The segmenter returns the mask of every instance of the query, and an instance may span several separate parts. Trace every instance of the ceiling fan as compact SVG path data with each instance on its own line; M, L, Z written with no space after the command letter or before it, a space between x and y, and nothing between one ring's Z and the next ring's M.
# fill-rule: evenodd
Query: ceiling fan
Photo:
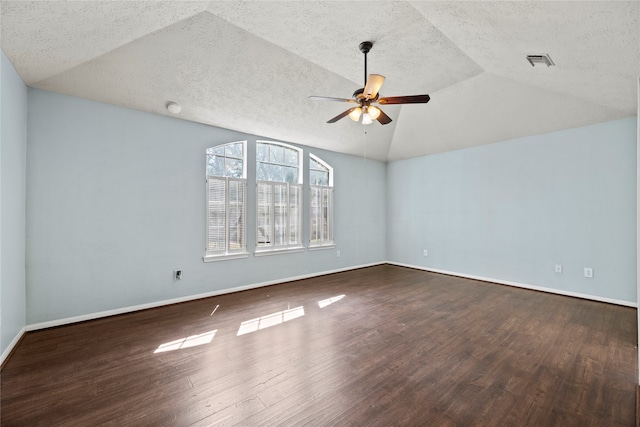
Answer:
M367 54L371 50L373 43L369 41L365 41L359 44L359 49L365 56L364 66L365 86L359 89L354 92L351 99L330 97L314 96L308 98L312 100L346 102L358 104L358 105L347 110L326 122L329 123L334 123L348 115L353 120L357 122L361 120L362 124L367 125L376 120L384 126L393 120L378 107L372 104L388 105L395 104L403 104L426 103L430 101L430 96L426 94L422 95L418 95L387 97L379 98L379 90L384 81L385 77L378 74L372 74L367 77Z

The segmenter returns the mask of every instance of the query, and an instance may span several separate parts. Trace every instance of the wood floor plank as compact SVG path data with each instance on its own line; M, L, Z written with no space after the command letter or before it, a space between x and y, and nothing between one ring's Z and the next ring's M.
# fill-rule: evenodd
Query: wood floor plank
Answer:
M3 367L0 422L4 426L142 426L331 426L491 426L518 425L545 426L632 425L636 424L637 328L635 309L387 265L381 265L65 326L27 333Z

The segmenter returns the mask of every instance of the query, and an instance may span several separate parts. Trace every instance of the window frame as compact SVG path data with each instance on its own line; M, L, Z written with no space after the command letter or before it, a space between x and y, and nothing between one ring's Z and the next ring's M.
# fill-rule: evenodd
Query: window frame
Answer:
M259 256L304 251L303 220L304 203L303 182L303 159L304 153L303 149L279 141L257 140L255 165L256 169L256 197L255 206L256 210L255 243L255 255ZM258 159L258 144L273 145L293 150L297 153L298 157L296 166L297 170L297 178L294 182L267 180L258 179L259 164L289 167L294 167L285 163L274 162L270 158L265 161ZM276 215L275 211L277 189L284 196L286 211L285 217L284 230L281 234L284 238L282 243L276 245ZM269 211L268 216L270 220L267 236L271 240L268 245L260 242L261 230L263 226L260 222L263 217L262 211L264 207L261 203L262 199L261 188L270 187ZM293 212L291 201L292 192L297 193L297 212ZM295 215L296 230L297 240L291 241L293 216Z
M247 229L246 225L247 209L247 181L246 177L247 163L247 140L243 141L235 141L207 148L205 151L207 157L206 166L208 166L208 156L217 154L210 154L208 150L224 147L228 145L242 143L242 158L233 157L223 156L226 165L226 158L238 159L242 160L242 178L232 176L220 175L208 175L209 170L205 170L206 178L205 217L205 254L202 261L207 262L248 257L249 253L247 249ZM210 186L213 181L224 181L224 233L225 237L224 248L214 251L210 250L209 245L210 232L211 194ZM242 211L239 218L242 222L242 239L243 244L238 248L232 250L230 236L232 233L232 227L230 223L231 208L230 191L230 186L234 183L239 183L238 187L242 189Z
M335 247L334 232L335 221L334 220L334 169L328 163L312 153L309 153L309 174L311 179L312 171L318 169L312 169L311 162L313 161L319 164L325 168L328 174L327 185L310 183L309 190L309 249L325 249ZM314 232L314 208L322 210L326 209L326 215L324 218L326 222L326 238L313 240ZM320 192L321 205L313 207L313 204L316 198L315 192ZM319 218L323 218L322 214Z

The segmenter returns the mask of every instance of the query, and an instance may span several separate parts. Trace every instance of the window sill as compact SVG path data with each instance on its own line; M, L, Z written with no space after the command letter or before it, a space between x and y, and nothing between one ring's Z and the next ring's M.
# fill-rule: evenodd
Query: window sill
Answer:
M332 249L336 247L335 243L330 243L332 244L317 245L309 246L308 249L310 251L322 250L327 249Z
M295 246L297 247L292 247L277 249L257 249L254 253L255 257L264 256L291 253L303 252L306 248L303 246Z
M249 252L242 252L238 253L225 254L215 255L207 255L203 256L203 262L207 263L210 262L229 260L246 258L249 256Z

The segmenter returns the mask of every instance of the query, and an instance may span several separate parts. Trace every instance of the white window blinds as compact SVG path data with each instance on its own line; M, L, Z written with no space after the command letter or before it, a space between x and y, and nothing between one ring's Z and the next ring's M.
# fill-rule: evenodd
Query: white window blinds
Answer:
M284 248L302 245L302 217L301 213L302 201L302 185L265 181L257 183L257 247L262 248Z
M207 183L207 252L212 253L224 252L226 249L226 185L226 178L208 177Z
M333 243L333 188L321 186L311 186L310 191L310 224L311 230L310 241L311 245L324 245Z
M237 178L208 176L207 181L207 246L206 250L208 255L244 252L246 251L246 215L245 211L246 191L246 180Z
M228 198L228 216L227 220L229 233L227 243L227 248L228 252L246 251L245 205L246 193L246 180L242 179L227 178Z

